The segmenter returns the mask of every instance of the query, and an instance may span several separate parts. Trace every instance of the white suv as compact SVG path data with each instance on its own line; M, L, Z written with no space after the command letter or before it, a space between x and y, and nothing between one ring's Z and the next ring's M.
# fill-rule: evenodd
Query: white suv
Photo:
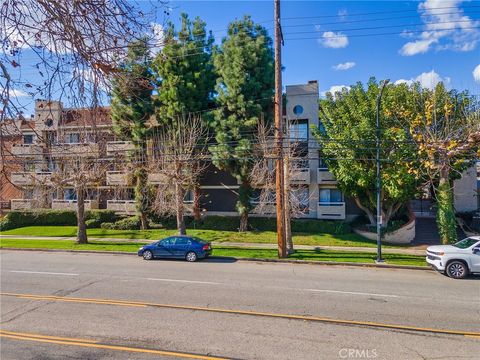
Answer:
M474 236L462 240L452 245L441 245L429 246L427 249L426 261L437 270L453 278L460 279L465 277L470 273L480 273L480 236Z

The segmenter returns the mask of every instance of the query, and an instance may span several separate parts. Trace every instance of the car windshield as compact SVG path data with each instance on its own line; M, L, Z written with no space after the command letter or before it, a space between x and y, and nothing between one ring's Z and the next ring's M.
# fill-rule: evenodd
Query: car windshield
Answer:
M479 241L473 238L466 238L452 245L454 246L461 249L465 249L470 247Z

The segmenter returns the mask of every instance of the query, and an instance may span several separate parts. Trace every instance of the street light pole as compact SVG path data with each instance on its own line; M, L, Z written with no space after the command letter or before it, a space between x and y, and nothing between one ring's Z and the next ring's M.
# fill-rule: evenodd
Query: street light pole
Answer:
M381 135L380 120L380 107L382 95L385 88L389 81L389 79L385 79L387 80L382 81L379 94L378 94L376 102L376 175L377 205L377 219L376 223L377 231L377 255L376 262L379 263L385 262L382 258L381 249L382 227L381 197L381 190L382 185L381 178L380 148L380 139Z

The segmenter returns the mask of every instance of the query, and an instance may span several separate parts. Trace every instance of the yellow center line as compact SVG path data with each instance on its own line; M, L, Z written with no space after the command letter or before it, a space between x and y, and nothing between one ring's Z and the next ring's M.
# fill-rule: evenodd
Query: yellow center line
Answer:
M33 341L37 342L76 346L110 350L131 352L152 354L177 357L190 359L209 360L225 360L226 358L185 353L179 352L160 350L139 348L123 346L103 344L79 341L73 338L61 338L65 340L50 339L49 337L42 335L25 336L19 333L0 331L0 337L28 341Z
M28 337L40 338L52 340L61 340L74 341L92 343L97 343L98 341L86 339L74 338L69 338L53 336L34 334L31 333L13 332L5 330L0 330L0 334L11 335L21 336Z
M388 329L397 330L404 330L420 332L425 332L450 335L458 335L474 337L480 337L480 332L476 332L433 328L412 326L407 325L389 324L376 322L336 319L324 317L309 316L275 313L258 312L254 311L226 309L183 305L166 304L145 302L116 300L67 297L63 297L47 295L19 294L13 293L0 293L0 295L37 300L67 301L72 302L79 302L114 305L138 307L138 306L145 307L154 307L187 310L243 315L255 316L296 320L311 321L329 323L335 324L364 326Z

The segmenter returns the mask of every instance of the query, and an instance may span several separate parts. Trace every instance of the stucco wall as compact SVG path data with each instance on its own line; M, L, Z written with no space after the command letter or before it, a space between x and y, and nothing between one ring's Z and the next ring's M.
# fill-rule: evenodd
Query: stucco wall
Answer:
M454 199L455 211L460 212L473 211L478 209L478 202L477 198L478 194L477 189L477 176L475 167L471 167L462 173L462 177L459 179L454 181Z

